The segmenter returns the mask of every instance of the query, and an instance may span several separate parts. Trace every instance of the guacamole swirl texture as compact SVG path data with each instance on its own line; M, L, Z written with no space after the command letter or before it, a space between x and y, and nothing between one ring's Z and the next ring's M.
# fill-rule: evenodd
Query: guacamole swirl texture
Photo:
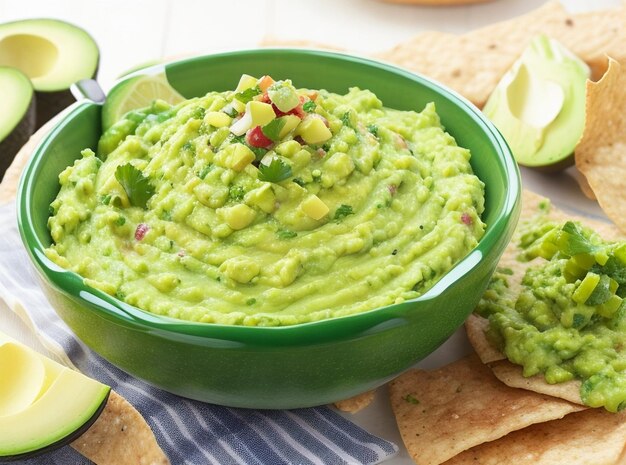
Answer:
M626 299L626 242L606 242L592 230L574 222L557 223L535 218L533 222L520 226L519 245L523 252L518 260L531 262L520 283L520 292L515 295L508 291L514 283L510 282L511 270L498 269L477 309L479 314L489 319L488 337L512 362L523 366L523 376L543 375L548 383L553 384L575 379L582 381L580 393L583 403L592 407L604 407L614 413L626 407Z
M458 146L442 126L432 103L419 112L388 109L372 92L352 87L346 95L294 88L289 81L269 82L266 77L231 92L212 92L171 107L157 100L151 107L129 113L101 136L97 155L89 149L59 176L60 192L51 205L49 227L53 243L45 252L54 262L83 276L85 283L146 311L179 319L220 324L272 326L297 324L357 313L419 297L474 247L483 233L484 184L472 173L469 150Z

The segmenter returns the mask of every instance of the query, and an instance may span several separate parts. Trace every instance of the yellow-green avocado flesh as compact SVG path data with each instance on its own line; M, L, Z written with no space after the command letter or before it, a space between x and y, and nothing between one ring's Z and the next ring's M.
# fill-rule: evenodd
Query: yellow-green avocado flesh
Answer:
M33 89L29 78L18 70L13 68L0 66L0 102L2 102L2 111L0 111L0 179L19 150L35 130L35 105Z
M506 139L517 162L523 166L556 170L571 165L574 149L582 134L585 120L585 92L589 69L585 63L557 42L544 35L535 37L520 58L504 76L490 97L483 110L486 116L490 118Z
M80 373L57 363L12 339L0 332L0 461L23 459L46 452L74 440L94 422L106 404L110 388Z
M0 24L0 66L6 66L18 69L28 76L36 92L37 108L37 127L41 126L53 116L75 101L69 89L72 84L82 79L95 78L99 61L99 50L93 38L83 29L63 21L52 19L28 19Z
M270 85L268 95L263 94L255 78L245 77L234 92L215 92L171 106L159 101L149 108L128 113L101 137L97 156L90 150L60 174L61 191L51 206L49 225L54 244L45 251L50 259L84 277L86 283L141 309L175 318L208 323L267 326L290 325L349 315L419 297L476 246L486 227L480 217L484 209L484 185L472 172L469 150L458 146L441 124L434 105L428 103L422 112L390 110L370 91L353 88L345 95L295 88L289 81Z
M522 250L519 261L530 262L523 276L516 275L513 269L498 268L477 308L478 313L489 320L488 338L511 362L523 366L523 376L543 375L547 383L554 384L576 379L581 382L580 396L586 406L599 407L615 412L626 408L626 242L606 242L593 231L574 222L554 223L543 216L550 206L545 203L541 214L520 225L515 239Z

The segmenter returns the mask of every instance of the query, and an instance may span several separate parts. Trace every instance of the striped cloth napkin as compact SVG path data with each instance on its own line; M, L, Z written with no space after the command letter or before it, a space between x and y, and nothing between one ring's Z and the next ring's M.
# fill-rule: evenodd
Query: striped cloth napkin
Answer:
M158 441L174 465L234 464L257 465L320 465L377 464L395 455L398 450L397 445L369 434L328 407L272 411L228 408L186 399L163 391L132 377L109 363L83 345L55 313L39 288L34 270L21 243L17 229L14 204L0 206L0 297L35 330L45 346L69 365L112 387L142 413L154 431ZM68 446L44 456L12 463L58 465L80 465L92 463Z

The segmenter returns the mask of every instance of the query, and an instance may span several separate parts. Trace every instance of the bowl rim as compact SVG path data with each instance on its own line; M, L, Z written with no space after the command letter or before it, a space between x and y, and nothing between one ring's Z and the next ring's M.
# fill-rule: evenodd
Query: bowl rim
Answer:
M249 326L187 321L154 314L123 302L101 291L86 285L77 273L61 268L46 257L43 251L45 247L36 235L31 214L31 198L25 194L31 191L34 182L32 176L43 162L42 154L67 124L88 106L101 105L87 100L76 102L66 109L64 115L36 146L21 176L17 193L17 213L18 227L22 241L32 261L45 281L63 294L90 306L89 311L99 311L101 316L122 321L127 324L163 334L182 334L231 340L235 339L263 341L269 330L275 336L289 340L314 338L319 341L324 329L345 336L354 333L357 328L372 328L394 317L401 317L405 305L437 298L466 273L471 273L484 259L490 247L511 230L517 220L521 191L521 181L518 167L503 136L481 111L464 97L446 86L420 74L392 64L346 53L306 48L271 48L247 49L196 56L150 66L121 77L111 88L139 74L150 74L164 71L170 66L181 65L207 59L216 59L269 52L327 57L348 61L405 77L442 95L447 98L474 120L499 154L498 161L505 173L505 197L494 221L490 224L474 249L458 262L421 296L398 304L393 304L358 313L291 325L279 326Z

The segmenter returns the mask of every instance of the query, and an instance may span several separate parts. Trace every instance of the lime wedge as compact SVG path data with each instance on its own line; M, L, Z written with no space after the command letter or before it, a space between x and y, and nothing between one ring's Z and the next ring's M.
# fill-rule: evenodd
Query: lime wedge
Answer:
M113 88L108 94L102 110L102 118L103 130L105 131L115 123L121 119L123 115L132 110L147 107L156 99L163 100L171 104L176 104L184 100L184 97L177 92L169 83L164 72L156 75L141 75L125 80Z

